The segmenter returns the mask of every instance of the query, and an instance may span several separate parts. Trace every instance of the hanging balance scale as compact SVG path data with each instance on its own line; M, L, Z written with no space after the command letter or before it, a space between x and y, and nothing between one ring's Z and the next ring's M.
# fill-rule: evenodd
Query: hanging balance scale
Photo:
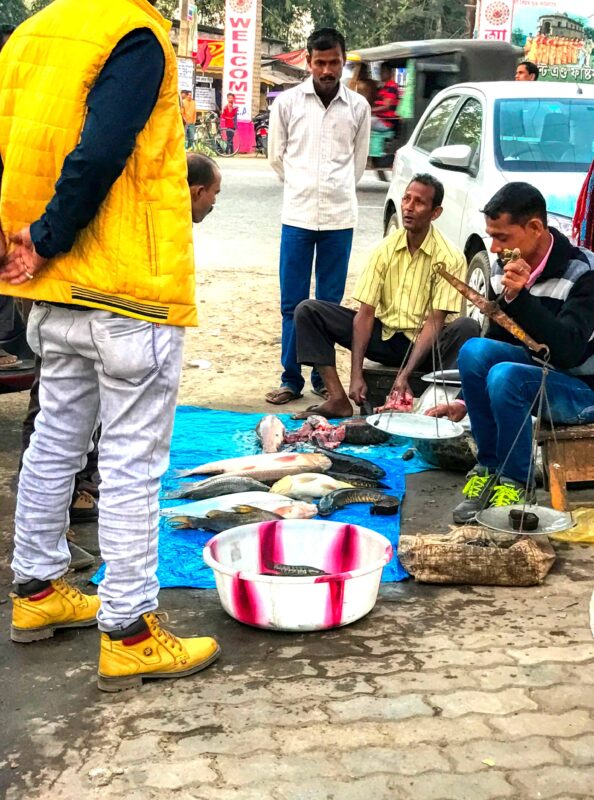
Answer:
M434 268L431 289L432 296L435 276L440 276L448 282L488 318L510 333L522 344L532 351L543 370L541 386L533 405L537 404L536 422L532 431L532 454L525 496L530 496L529 488L533 483L539 436L545 402L555 443L554 429L546 388L546 380L549 370L550 355L548 346L538 343L500 308L499 301L503 295L494 300L489 300L446 270L445 264L439 262ZM525 503L512 506L484 508L477 514L476 522L492 530L521 535L544 535L569 529L576 524L570 512L561 511L533 503ZM439 439L459 436L464 433L463 426L446 419L440 419L419 415L387 411L368 418L370 423L389 433L414 438ZM520 252L506 250L502 255L503 263L520 258ZM532 407L521 427L512 449L525 425L532 425ZM497 474L497 479L501 478L509 453ZM440 363L441 378L445 385L446 373ZM419 422L407 425L404 418L411 420L416 417ZM450 424L440 429L436 422L446 422ZM434 359L434 376L438 375ZM409 432L418 426L417 433Z

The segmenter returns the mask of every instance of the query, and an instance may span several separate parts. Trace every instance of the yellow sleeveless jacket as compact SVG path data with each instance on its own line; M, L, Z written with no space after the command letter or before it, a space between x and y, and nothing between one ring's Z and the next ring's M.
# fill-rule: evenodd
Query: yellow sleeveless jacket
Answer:
M125 35L138 28L150 29L164 48L165 72L156 106L122 173L112 187L94 220L77 235L73 249L52 259L33 281L14 287L0 281L0 293L40 300L78 304L160 323L183 326L196 325L195 288L191 212L181 116L179 108L176 58L167 33L169 25L146 0L57 0L21 25L0 54L0 154L4 168L0 190L0 221L6 238L40 218L52 196L66 156L77 146L85 118L87 96L114 47Z

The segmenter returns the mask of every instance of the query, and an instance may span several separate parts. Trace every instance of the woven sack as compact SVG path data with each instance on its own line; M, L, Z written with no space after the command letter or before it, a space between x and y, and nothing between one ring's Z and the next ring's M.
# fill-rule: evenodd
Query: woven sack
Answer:
M483 527L462 526L445 535L426 534L410 535L401 535L398 548L398 557L405 568L420 582L480 585L529 586L542 584L557 557L546 536L520 536L494 532Z

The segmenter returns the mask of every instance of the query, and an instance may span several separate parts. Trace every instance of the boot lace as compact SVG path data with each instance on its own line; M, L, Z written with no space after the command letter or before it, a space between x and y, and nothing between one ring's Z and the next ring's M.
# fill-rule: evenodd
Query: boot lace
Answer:
M490 507L501 507L518 504L522 501L525 493L523 489L510 484L501 484L494 487L490 502Z
M154 612L149 615L149 620L148 620L152 635L160 641L164 646L177 647L180 651L184 650L178 638L169 631L161 626L161 622L167 623L169 620L167 612Z
M77 588L63 579L60 579L53 581L54 586L62 591L64 595L65 595L77 601L81 601L84 597L83 593Z
M479 497L483 491L489 479L488 473L484 476L475 474L466 483L462 491L465 496L469 499L473 499Z

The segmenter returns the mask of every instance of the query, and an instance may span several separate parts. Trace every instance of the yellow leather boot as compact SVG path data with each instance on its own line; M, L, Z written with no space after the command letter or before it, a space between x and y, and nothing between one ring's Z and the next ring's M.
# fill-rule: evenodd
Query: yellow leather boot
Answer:
M11 632L12 641L20 643L28 643L52 637L57 629L68 628L88 627L96 624L96 617L100 604L99 598L95 595L86 595L61 578L50 581L47 586L28 596L21 596L12 592L11 596L13 605Z
M220 653L220 649L215 639L208 637L196 637L179 639L161 627L159 617L167 617L150 612L145 614L135 623L123 631L109 634L102 632L98 674L98 688L104 691L114 692L140 686L144 678L174 678L190 675L207 667L217 659Z

